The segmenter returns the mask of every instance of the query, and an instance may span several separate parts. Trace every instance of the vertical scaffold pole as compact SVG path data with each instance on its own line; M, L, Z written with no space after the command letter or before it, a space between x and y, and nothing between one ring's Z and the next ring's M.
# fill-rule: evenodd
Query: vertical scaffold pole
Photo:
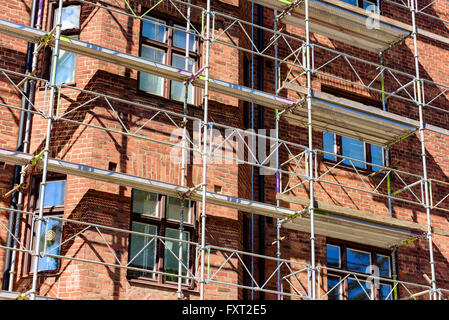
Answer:
M312 275L311 273L312 281L312 299L316 300L316 277L315 254L315 242L314 219L314 195L313 164L313 139L312 116L312 105L311 96L312 92L311 85L311 50L310 37L309 14L309 0L305 0L305 32L306 42L305 46L306 52L306 66L307 88L307 96L306 96L308 116L308 151L309 171L308 175L309 181L310 203L309 209L310 217L310 237L311 261Z
M204 70L205 74L204 97L204 112L203 135L203 171L202 175L203 179L202 184L202 201L201 224L201 257L200 280L200 299L204 301L204 290L205 280L204 276L205 266L205 252L206 248L205 244L206 220L206 203L207 181L207 145L208 123L208 109L209 87L209 75L210 67L209 63L210 45L210 21L211 15L210 0L207 0L206 17L206 33L205 40L206 44L205 61L205 65Z
M48 167L49 150L50 146L52 121L56 87L55 80L56 76L57 62L59 55L59 48L61 32L62 14L62 8L63 0L59 0L54 49L52 56L50 84L50 99L49 103L45 146L43 160L42 182L40 186L39 205L39 210L35 235L36 239L33 256L33 263L32 267L33 273L31 293L31 297L34 301L36 299L36 295L38 275L38 263L40 252L41 235L44 205L44 201L46 188Z
M23 139L23 148L21 152L28 153L29 147L31 120L32 113L30 111L32 107L30 101L33 101L33 98L35 90L35 84L36 80L32 79L29 82L29 99L26 116L25 129L25 133ZM8 287L8 291L13 291L14 281L16 270L17 251L13 250L11 256L11 266ZM31 27L41 29L43 5L43 1L39 1L37 19L33 16L36 14L32 11L31 23ZM39 45L34 43L33 50L30 74L34 74L37 69L38 55L39 53L37 49ZM15 219L14 236L17 240L19 237L20 226L21 220L21 216L17 213ZM23 210L24 196L22 189L18 193L17 208L19 210ZM26 176L25 166L22 166L20 174L20 180L19 185L24 185ZM18 244L15 239L13 243L13 248L17 249ZM37 20L34 26L34 20Z
M281 226L279 217L276 220L276 240L277 274L277 289L278 293L277 296L277 300L281 300L280 292L281 288L280 259L281 255L280 234L280 230ZM278 108L275 111L275 127L276 151L275 155L276 169L276 193L280 193L279 158L278 142L279 136L279 119ZM277 31L278 25L277 14L277 10L274 10L274 40L275 62L275 85L274 89L275 95L278 95L278 66L279 68L278 59L278 50ZM278 198L276 201L276 205L278 208L280 204Z
M183 126L181 160L181 179L180 183L183 187L185 184L186 177L187 167L186 169L187 161L187 155L186 151L187 143L187 125L188 103L189 92L188 91L189 86L189 82L185 80L184 87L184 93ZM182 244L184 229L184 218L185 204L186 200L182 197L181 202L179 234L178 266L178 286L177 295L178 299L183 299L182 286L183 279L181 277L182 275L183 261L184 263L182 254L183 248L183 242ZM192 1L188 0L186 21L186 35L185 64L184 66L185 70L189 70L190 44L190 28L191 8L190 3ZM190 213L190 206L188 206L187 212Z
M429 200L429 183L427 175L427 170L424 129L423 108L423 95L419 69L419 60L417 40L418 31L416 22L417 0L410 0L410 6L412 21L412 34L414 50L414 56L416 76L416 94L419 111L419 122L420 124L419 131L421 143L421 152L423 171L425 205L428 229L427 235L429 243L429 255L431 271L431 283L432 291L431 295L435 300L437 297L434 260L433 249L433 242Z
M381 75L381 85L382 95L381 93L382 101L382 110L387 111L385 95L385 74L382 68ZM388 203L389 216L392 217L392 211L391 190L391 183L390 172L388 172L387 181ZM395 246L391 253L392 263L392 277L395 281L397 277L396 259L396 255L397 251ZM383 151L384 157L384 161L385 167L389 167L390 165L389 147L386 147ZM384 67L383 52L380 52L380 63L381 67ZM395 287L393 297L395 300L398 298L397 291L397 287Z
M255 232L255 228L254 219L255 215L254 212L251 212L251 253L254 254L255 252L255 238L254 236ZM252 48L251 53L251 89L254 89L254 48ZM254 42L254 1L251 1L251 38ZM254 201L254 177L255 173L254 166L251 166L251 200ZM251 102L251 129L254 134L254 102ZM254 257L255 256L251 255L251 275L254 275ZM254 281L251 281L251 300L254 300ZM251 144L253 146L255 145L254 140L255 136L253 134L251 138L252 139Z

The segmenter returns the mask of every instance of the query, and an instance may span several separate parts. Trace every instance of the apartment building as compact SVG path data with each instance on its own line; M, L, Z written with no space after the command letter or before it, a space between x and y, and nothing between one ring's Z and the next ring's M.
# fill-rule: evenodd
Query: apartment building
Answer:
M449 295L448 253L449 169L447 162L449 140L446 62L449 50L449 7L445 1L357 0L218 0L214 1L156 0L76 0L13 0L3 4L0 13L0 195L0 258L2 297L40 299L207 299L256 300L260 299L351 300L446 299Z

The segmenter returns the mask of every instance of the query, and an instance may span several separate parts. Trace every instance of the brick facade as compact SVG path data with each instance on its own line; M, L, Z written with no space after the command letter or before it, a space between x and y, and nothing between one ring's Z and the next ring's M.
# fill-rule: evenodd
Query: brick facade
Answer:
M50 157L104 169L114 167L115 171L180 185L181 167L170 160L172 148L150 140L168 140L170 133L178 127L161 114L139 132L146 140L120 134L139 130L156 112L129 104L98 99L80 108L76 108L94 97L86 93L63 87L57 111L59 115L69 112L73 122L54 121L52 127ZM85 226L75 225L64 229L64 239L73 238L62 246L62 253L78 260L62 260L59 272L39 276L39 294L64 299L176 299L176 287L127 280L125 269L107 265L119 261L125 266L128 261L129 234L106 230L103 235L115 253L111 253L103 238L93 228L77 235ZM131 206L131 188L68 175L66 182L64 217L126 230L130 230ZM138 71L83 56L77 56L75 82L72 86L116 97L136 103L182 113L182 103L138 91ZM275 257L276 222L271 218L264 218L264 252L261 253L258 215L254 219L255 238L250 242L251 213L207 204L206 244L236 250L250 251L253 243L255 252ZM117 13L82 5L80 40L122 52L139 56L141 21ZM230 196L251 199L251 167L247 165L213 163L208 166L208 191L221 193ZM386 199L361 192L324 184L315 184L316 200L388 216L388 203ZM244 84L245 61L251 61L251 55L230 46L213 43L210 52L211 77L233 83ZM397 257L398 276L400 280L426 284L421 274L430 275L430 270L427 238L399 247ZM448 48L434 40L419 38L421 76L449 86L445 69ZM209 120L233 127L244 128L243 118L244 104L237 99L212 92L209 98ZM426 131L427 170L430 178L445 181L449 170L447 163L449 136ZM421 148L418 132L390 148L392 164L399 160L396 169L422 175ZM282 228L281 258L310 264L310 234ZM19 72L25 71L26 42L2 35L0 42L0 67ZM384 65L414 75L413 41L409 38L384 54ZM0 148L15 150L19 112L2 107L0 111ZM437 283L441 288L449 288L447 237L435 236L433 240ZM212 9L251 22L251 2L243 0L227 1L212 1ZM218 16L214 25L216 34L228 29L221 41L248 48L250 44L244 32L237 25L227 29L230 21ZM0 13L0 18L28 25L31 1L9 1ZM323 86L331 86L378 100L379 96L330 77L317 74L313 76L313 89L320 91ZM216 280L249 285L243 266L235 255L217 276ZM426 211L415 205L393 201L393 217L426 224ZM232 286L209 284L204 292L207 299L246 299L248 292ZM378 55L315 34L314 39L320 44L377 63ZM279 138L307 146L307 129L292 122L282 121L279 130ZM36 154L44 149L47 120L34 115L32 125L30 152ZM31 275L27 271L25 255L19 254L15 291L29 291ZM388 105L389 111L418 120L418 107L392 97ZM357 82L348 65L341 59L323 69L328 74ZM362 188L363 184L353 171L338 168L331 177L339 183ZM191 188L202 183L202 163L196 162L188 164L186 184ZM274 92L274 62L264 58L262 68L265 92ZM447 113L425 108L425 122L447 129ZM21 100L2 77L0 103L19 105ZM275 204L276 182L274 175L266 175L264 191L265 202ZM316 235L316 264L326 266L326 236ZM7 164L0 172L0 194L11 188L13 166ZM254 279L261 279L259 263L264 263L266 280L276 267L275 262L255 259ZM432 225L449 230L447 213L432 209ZM225 259L223 253L211 251L207 271L214 273ZM403 22L409 22L407 13L385 4L385 15ZM274 111L264 107L264 129L274 129ZM130 1L135 13L152 7L157 1ZM155 9L156 13L181 17L166 1ZM314 64L319 66L333 57L317 47ZM273 10L263 9L264 27L273 28ZM38 82L35 105L43 105L46 90ZM253 199L259 200L258 168L254 169ZM200 104L189 108L189 116L203 118L203 108ZM286 25L285 33L302 38L305 31ZM314 129L313 146L322 148L322 131ZM199 292L196 288L183 291L186 299L199 299ZM444 25L431 26L420 20L421 27L447 33ZM258 88L259 60L254 56L254 86ZM127 10L125 3L118 1L102 1L119 10ZM193 9L191 22L201 28L201 14ZM51 30L48 10L44 10L43 30ZM317 171L324 173L331 165L319 158ZM383 176L369 177L370 172L364 172L366 181L375 185ZM308 186L294 191L297 196L308 197ZM447 109L446 93L437 100L442 109ZM297 99L298 94L284 89L281 95ZM24 218L21 225L21 239L26 239L26 222ZM255 105L255 128L262 126L258 121L260 109ZM392 180L392 190L401 189L401 180ZM0 250L0 267L3 271L5 250ZM280 56L285 55L289 48L280 43ZM0 244L5 245L6 232L0 231ZM263 45L270 42L271 35L264 32ZM28 202L30 188L26 192L26 209L33 210ZM199 230L200 208L199 204L195 224ZM0 222L7 225L7 214L1 214ZM367 71L361 74L365 82L372 75ZM287 153L280 153L280 163L288 159ZM85 263L82 259L98 261L104 264ZM385 85L396 86L390 76ZM265 294L266 299L276 299L275 294ZM287 203L280 203L284 207L300 208ZM94 127L113 129L117 132L108 132ZM435 96L444 89L434 87ZM205 47L203 43L201 57L204 62ZM273 280L268 288L276 291ZM448 191L441 187L441 198ZM195 4L204 5L204 1L191 1ZM307 279L301 274L300 280L306 284ZM283 68L280 76L286 76L287 70ZM10 206L8 202L1 202L2 207ZM117 119L118 114L126 130ZM76 122L89 123L85 127ZM193 136L193 125L188 129ZM441 8L446 15L449 9ZM39 175L37 168L32 174ZM259 20L255 13L255 24Z

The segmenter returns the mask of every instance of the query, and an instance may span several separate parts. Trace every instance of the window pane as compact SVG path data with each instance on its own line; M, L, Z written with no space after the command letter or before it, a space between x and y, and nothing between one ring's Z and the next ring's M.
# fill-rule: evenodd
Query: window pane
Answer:
M381 284L380 286L379 295L379 299L382 300L392 300L393 294L391 291L392 290L392 286L390 285Z
M154 270L155 266L156 256L156 241L155 237L139 235L131 234L130 247L130 252L129 261L131 261L130 266L138 268L150 270ZM132 231L149 234L150 235L156 235L157 231L157 227L152 225L145 224L137 222L132 222ZM154 277L155 274L129 270L129 274L134 275L141 275L149 277Z
M368 289L368 286L366 282L361 280L357 281L356 279L348 278L348 299L351 300L369 300L372 296L371 289Z
M41 232L40 237L40 252L55 255L60 255L60 247L62 236L62 222L51 218L47 220L43 220ZM38 258L38 271L46 271L57 270L59 267L59 263L60 259L55 257L44 256Z
M371 260L370 253L366 252L353 250L348 248L346 251L347 255L347 269L351 271L354 271L363 273L367 273L370 269L366 269L371 265Z
M335 146L335 134L323 131L323 151L329 152L332 153L336 153ZM337 160L336 156L325 154L324 155L324 159L335 161Z
M45 207L50 207L64 205L65 197L65 180L61 181L47 181L47 184L45 189L44 206ZM39 187L39 191L40 193L40 189Z
M364 142L349 138L345 137L342 137L342 155L348 157L358 160L366 161L365 160L365 147ZM345 159L343 162L345 164L351 165L352 167L351 163L356 167L362 168L366 168L366 164L354 161L350 161Z
M374 164L380 165L383 166L383 151L382 147L374 145L371 145L371 158L372 158L371 162ZM379 171L381 168L373 166L372 167L372 171Z
M60 50L56 65L55 82L57 84L67 83L71 83L75 81L75 69L76 55L73 53L67 52L63 50Z
M164 257L164 270L165 272L177 275L178 273L178 267L179 263L178 259L179 255L179 242L172 240L166 240L165 244ZM184 243L182 245L182 256L183 262L182 271L182 275L187 275L187 269L189 265L189 248L188 244ZM167 228L165 236L169 238L178 239L180 234L179 231L180 230ZM170 281L177 281L178 278L174 276L164 276L164 279ZM189 241L190 233L185 231L183 233L183 240ZM183 279L183 282L186 283L188 279Z
M342 299L341 290L342 285L337 283L339 283L341 279L338 277L333 276L329 276L327 277L328 293L328 300L340 300Z
M140 75L139 89L148 92L153 93L159 95L163 95L163 78L141 72ZM143 45L141 53L142 57L154 62L163 63L164 59L165 52L162 50L147 46Z
M133 189L133 198L132 211L136 213L153 216L157 216L157 194Z
M181 217L181 200L178 198L171 197L167 197L166 208L166 218L172 220L180 221ZM189 207L191 206L191 202L189 201L185 201L185 205L184 214L183 220L188 222L189 220Z
M173 29L173 45L180 48L185 49L186 45L187 33L177 30ZM195 47L195 36L191 35L189 35L189 51L194 51ZM186 28L180 26L175 26L178 28L182 28L180 29L186 30Z
M375 3L376 2L372 2L364 0L363 3L363 8L370 11L370 12L374 12L378 13L379 12L379 8L378 7Z
M180 101L184 101L185 88L183 82L171 81L171 98ZM181 69L185 70L185 57L177 54L173 54L172 59L172 66ZM188 103L193 104L193 86L189 83L188 90ZM188 71L194 72L194 60L189 58L188 63Z
M335 267L339 268L341 266L340 261L340 247L338 246L331 245L327 245L327 266L331 267Z
M342 1L349 4L356 6L358 6L358 0L340 0Z
M390 264L390 257L383 255L381 255L377 254L377 265L379 268L379 275L382 277L391 277Z
M152 23L151 21L155 21L164 24L166 23L164 21L152 18L145 18L145 19L142 23L142 33L143 37L144 37L155 40L160 42L164 42L165 41L165 37L166 27Z
M61 19L62 23L61 30L77 29L79 28L80 12L80 6L76 6L72 5L72 6L63 7L62 10L62 14ZM54 25L56 25L59 11L59 8L56 8L55 12L54 21Z

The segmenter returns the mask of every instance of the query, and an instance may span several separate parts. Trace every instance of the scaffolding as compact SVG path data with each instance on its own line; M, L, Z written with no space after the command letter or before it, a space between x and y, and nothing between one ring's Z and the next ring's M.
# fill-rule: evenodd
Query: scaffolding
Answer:
M34 43L33 66L29 73L24 74L0 68L0 77L29 104L27 109L6 103L0 106L28 114L24 152L0 149L0 161L21 166L21 181L12 191L19 193L19 205L23 204L23 187L29 167L37 166L43 170L38 213L1 207L18 222L21 216L31 216L37 236L50 219L77 226L80 230L58 246L88 231L96 232L110 251L116 263L98 261L57 254L43 250L39 235L29 244L21 242L17 232L12 232L2 224L14 244L0 247L13 253L13 262L20 251L33 257L33 274L31 290L25 294L37 300L38 258L47 256L149 273L174 276L160 271L135 268L120 261L104 235L104 231L147 237L151 239L139 252L152 243L161 243L178 262L177 295L180 300L183 296L183 280L192 281L199 286L200 299L206 299L205 288L208 284L224 285L277 295L278 300L288 296L309 300L324 299L337 287L324 289L320 280L336 270L316 265L316 234L393 250L393 268L396 247L423 238L428 238L430 273L427 285L397 280L395 272L392 278L373 278L393 284L387 298L413 299L428 295L429 299L443 299L449 292L437 286L433 251L433 234L449 237L449 231L432 226L431 210L449 211L444 204L449 195L438 196L448 186L446 182L428 178L424 131L428 130L443 135L449 135L449 130L425 123L423 109L430 108L439 112L449 112L433 104L441 94L435 95L428 87L440 87L446 92L449 87L421 77L419 63L418 34L448 44L447 38L418 28L416 15L442 20L425 12L428 5L419 9L417 0L384 2L410 12L411 24L407 24L334 0L282 0L277 1L255 0L251 2L274 10L273 30L211 9L211 1L207 0L205 6L194 5L189 1L167 0L185 20L186 28L182 29L155 21L151 22L202 39L205 44L204 66L195 72L187 71L190 36L186 36L185 67L181 69L61 35L61 23L63 1L59 0L57 22L53 30L46 32L40 29L41 20L31 27L0 19L0 33ZM43 212L48 172L61 173L167 195L181 199L180 239L173 239L72 219L44 216ZM54 122L70 123L178 149L182 152L180 185L51 158L50 153L51 129ZM52 70L50 80L35 77L39 53L46 45L53 48L53 67L61 50L183 83L185 90L182 113L140 103L110 95L55 82L56 66ZM210 245L206 243L207 203L276 219L276 257ZM418 133L421 145L422 175L399 170L387 162L384 166L317 149L313 144L314 128L384 147L387 156L391 146ZM276 173L276 205L208 191L208 164L214 157ZM210 77L210 52L213 45L222 45L274 62L275 85L272 93ZM275 112L275 137L247 131L213 121L208 116L210 91L269 108ZM326 184L360 192L388 200L390 217L329 204L315 199L315 186ZM330 94L313 90L312 77L318 75L343 82L382 95L383 110ZM281 258L281 228L310 233L310 264ZM104 101L120 125L118 129L93 124L70 118L70 114L96 101ZM414 75L383 65L384 54L409 37L413 42ZM311 32L379 54L380 60L376 63L312 42ZM182 239L186 200L201 202L199 242ZM169 140L150 138L139 132L161 118L168 119L177 128L183 130L181 144ZM28 145L31 114L47 121L44 149L38 155L30 154ZM427 220L425 224L400 220L391 216L392 201L422 208L426 213ZM307 146L279 138L280 121L291 121L307 128ZM85 0L79 0L83 5L143 21L147 15L165 0L160 1L142 15L137 15L127 0L122 9ZM117 110L124 105L144 110L151 116L133 132L122 121ZM186 152L194 153L202 158L201 183L193 188L186 187ZM236 154L219 152L224 144L214 145L212 131L225 132L224 141L236 138L249 157L244 160ZM223 281L219 273L231 264L231 259L236 259L250 280L250 285ZM188 116L188 85L203 89L203 118ZM245 257L273 262L276 266L263 284L255 279L252 266L245 264ZM358 82L325 73L325 67L338 60L345 62ZM394 114L385 107L390 98L418 107L410 118ZM359 180L359 186L337 183L328 178L344 164ZM64 99L61 91L82 94L85 99L74 109L65 112L58 110ZM22 86L27 82L43 84L43 102L41 107L29 98ZM239 28L250 48L222 40L230 28ZM254 154L254 142L257 138L266 141L272 146L270 155L262 160ZM359 170L360 165L376 167L374 174L382 177L373 185L366 182ZM262 48L254 43L253 32L249 37L248 28L272 35L270 41ZM182 257L183 244L195 253L195 268L191 272ZM323 173L319 172L318 162L324 155L335 157L335 164ZM355 67L358 63L371 70L371 81L365 84ZM280 23L304 30L304 38L284 32ZM210 256L219 252L223 259L215 271L211 271ZM308 198L288 195L291 191L307 186ZM203 18L200 31L191 21L191 10ZM348 271L342 281L349 277L355 279L363 290L362 275ZM188 138L187 123L198 129L198 140ZM331 58L317 67L315 56L323 52ZM166 244L168 240L178 243L178 253L173 252ZM296 210L280 206L280 200L303 208ZM297 94L297 99L280 96L286 89ZM391 190L391 177L402 183L399 189ZM378 25L367 34L367 18ZM218 32L215 27L216 19L221 19L224 31ZM279 47L283 44L289 52L279 58ZM10 292L14 281L15 267L13 263L10 278ZM280 152L288 155L288 160L280 164ZM388 75L391 87L388 91L384 81ZM407 295L399 297L398 288L403 288ZM382 81L381 89L375 86L376 81ZM289 271L281 277L281 267ZM269 163L274 156L276 165ZM282 67L286 71L282 80Z

